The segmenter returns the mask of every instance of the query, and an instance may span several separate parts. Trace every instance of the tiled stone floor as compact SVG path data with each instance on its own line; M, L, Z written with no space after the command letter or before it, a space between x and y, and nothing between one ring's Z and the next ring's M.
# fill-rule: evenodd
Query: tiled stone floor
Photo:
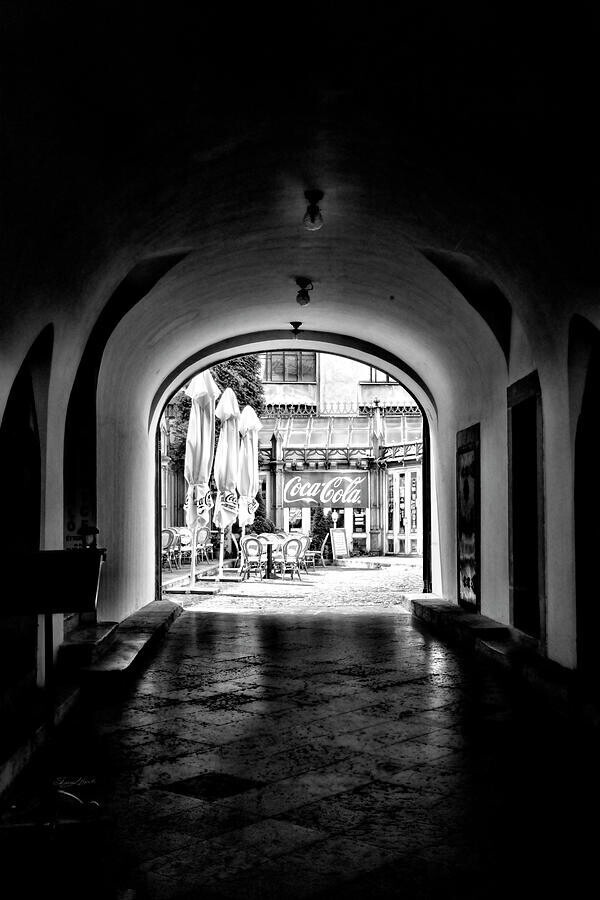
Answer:
M5 898L28 896L27 887L59 885L57 896L167 900L178 898L289 900L296 898L472 898L589 896L585 878L594 872L599 790L592 740L546 715L498 675L433 638L400 607L295 612L277 611L202 610L200 601L176 620L161 647L125 696L100 698L62 732L49 766L54 775L85 775L97 781L89 790L100 801L101 821L86 825L80 808L73 814L81 823L30 841L25 858L14 849L2 870L7 880L11 861L17 869L19 887ZM364 573L363 601L372 575ZM43 865L55 866L50 878Z

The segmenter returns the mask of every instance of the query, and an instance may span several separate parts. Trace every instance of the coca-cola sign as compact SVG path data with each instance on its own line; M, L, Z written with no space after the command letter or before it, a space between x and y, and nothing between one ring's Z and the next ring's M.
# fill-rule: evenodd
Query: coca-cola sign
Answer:
M308 472L298 473L285 473L283 503L284 507L368 507L368 477L366 473L333 471L319 472Z

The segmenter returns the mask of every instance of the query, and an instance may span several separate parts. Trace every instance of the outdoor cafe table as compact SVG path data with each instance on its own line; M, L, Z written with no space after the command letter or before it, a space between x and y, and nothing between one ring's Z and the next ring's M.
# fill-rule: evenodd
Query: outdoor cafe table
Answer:
M285 532L281 531L272 533L268 532L262 533L257 537L267 540L267 569L266 578L279 577L273 573L273 561L283 561L283 557L281 549L283 545L291 537L300 538L303 536L303 532Z

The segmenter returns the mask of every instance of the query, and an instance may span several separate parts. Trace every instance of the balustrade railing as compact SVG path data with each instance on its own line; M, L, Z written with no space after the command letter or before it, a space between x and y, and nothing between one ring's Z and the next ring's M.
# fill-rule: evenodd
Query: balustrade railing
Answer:
M283 462L286 467L321 465L326 467L337 466L355 466L363 468L367 465L376 463L385 464L391 461L414 462L421 462L423 454L423 443L419 440L381 448L377 462L372 455L371 448L367 447L359 448L285 448L283 452ZM264 448L259 448L259 466L264 467L274 461L270 449Z
M266 403L263 418L311 417L366 416L373 414L374 407L366 404L357 405L347 401L339 401L330 403L319 404L305 403ZM420 416L421 412L418 406L414 405L383 404L378 407L384 416Z

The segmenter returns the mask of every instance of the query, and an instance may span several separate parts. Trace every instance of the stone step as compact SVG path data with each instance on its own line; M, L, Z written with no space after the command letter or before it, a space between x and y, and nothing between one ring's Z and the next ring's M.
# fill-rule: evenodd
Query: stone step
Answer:
M163 636L183 610L180 604L167 600L151 602L130 616L118 625L115 634L108 651L95 661L81 669L82 683L87 686L95 686L99 684L120 683L136 671L149 652Z
M457 639L462 643L472 645L481 641L502 641L511 639L511 628L484 615L469 612L454 604L437 597L428 600L421 596L412 600L411 608L414 615L433 627Z
M107 652L117 632L118 623L109 622L107 623L95 623L78 627L69 632L58 649L57 664L61 671L67 670L72 671L91 664Z
M190 588L190 573L189 568L185 572L174 576L172 574L166 575L163 570L162 583L162 594L195 592L195 588ZM198 568L196 575L196 586L200 584L204 581L213 581L218 578L219 564L216 562L210 564L208 567ZM223 561L223 571L224 575L229 571L239 572L239 568L235 566L235 560L229 559Z

